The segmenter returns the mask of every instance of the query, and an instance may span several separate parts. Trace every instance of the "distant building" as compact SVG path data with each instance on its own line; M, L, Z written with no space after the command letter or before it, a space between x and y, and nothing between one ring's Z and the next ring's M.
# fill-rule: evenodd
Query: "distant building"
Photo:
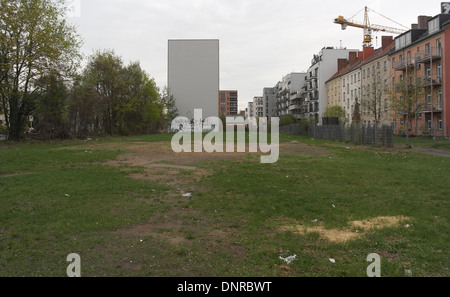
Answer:
M256 116L254 114L254 110L253 106L254 104L253 102L249 102L245 111L245 117L247 118Z
M264 117L264 102L263 97L257 96L259 97L255 97L254 96L252 108L253 106L253 112L252 112L254 117Z
M179 115L193 120L194 115L194 109L203 109L203 119L214 116L218 117L219 106L218 102L219 94L219 40L168 40L168 86L170 94L174 96Z
M274 87L270 87L268 88L264 88L263 91L263 98L264 112L263 116L266 117L270 122L270 118L278 116L277 112L276 97L276 88Z
M279 82L276 87L276 108L277 112L276 113L280 118L285 115L291 114L290 110L291 104L291 96L295 95L299 92L306 77L306 73L290 73L283 77L282 81Z
M219 94L219 115L230 116L234 116L238 115L238 91L220 91Z

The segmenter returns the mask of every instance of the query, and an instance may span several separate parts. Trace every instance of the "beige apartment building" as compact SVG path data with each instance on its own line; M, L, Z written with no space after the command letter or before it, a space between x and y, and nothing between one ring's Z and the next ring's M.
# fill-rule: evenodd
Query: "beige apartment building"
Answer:
M327 82L327 107L332 106L341 106L345 113L346 123L351 124L354 122L359 122L367 124L374 124L389 125L391 121L389 89L387 88L390 80L390 68L389 52L394 45L392 36L384 36L382 39L382 47L376 50L372 47L364 47L362 51L356 53L350 53L348 60L338 60L338 67L339 71Z

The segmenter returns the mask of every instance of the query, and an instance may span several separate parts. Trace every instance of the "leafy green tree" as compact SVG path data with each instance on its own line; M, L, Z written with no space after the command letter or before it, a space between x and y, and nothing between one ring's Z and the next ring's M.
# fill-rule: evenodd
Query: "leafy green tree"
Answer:
M68 112L67 107L68 89L63 80L57 73L53 73L41 78L38 84L41 85L42 90L39 93L36 106L35 119L36 124L35 127L42 135L45 135L51 138L65 138L68 134Z
M296 118L292 115L285 115L281 117L280 122L280 126L286 126L291 125L297 123L297 122Z
M79 38L74 27L67 24L65 18L67 10L63 0L54 1L48 0L1 0L0 5L0 86L1 96L9 128L9 139L19 140L23 132L27 117L33 112L36 106L36 81L43 76L47 75L52 70L56 70L60 73L69 73L76 67L79 55L78 51L80 44Z
M179 116L179 112L176 106L176 99L171 93L170 95L170 91L168 87L164 87L163 91L161 96L164 113L164 117L167 122L170 123L177 117Z
M91 56L86 67L74 84L70 109L72 129L84 136L91 133L108 134L112 135L116 134L127 135L153 132L159 128L159 121L162 116L163 104L161 100L159 91L154 80L143 70L138 62L134 62L125 67L122 59L111 50L98 51Z
M103 132L113 135L120 129L120 124L121 110L127 109L126 101L123 97L123 91L126 84L123 73L123 60L115 54L113 50L106 50L104 51L98 51L89 58L88 64L84 71L83 76L85 84L90 90L95 92L96 109L98 113L95 115L96 119L96 126Z
M340 123L345 123L346 113L345 115L345 110L340 106L328 106L324 114L325 117L332 118L338 118Z

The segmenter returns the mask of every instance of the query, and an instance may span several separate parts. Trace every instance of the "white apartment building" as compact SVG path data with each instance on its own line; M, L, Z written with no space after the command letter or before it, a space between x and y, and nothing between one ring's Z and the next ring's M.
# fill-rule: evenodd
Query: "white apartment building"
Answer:
M253 116L261 118L261 117L265 117L265 112L264 114L265 108L264 101L263 97L259 96L253 98Z
M279 118L285 115L292 114L291 104L291 100L294 99L297 94L301 89L305 80L306 73L290 73L283 77L281 81L277 84L276 89L276 93L275 97L276 101L276 108L277 112L276 113Z
M304 100L302 106L302 111L300 115L301 118L313 118L317 123L322 124L322 118L327 106L327 90L326 83L338 70L338 59L348 59L351 52L355 53L359 50L343 49L338 49L331 47L325 47L318 54L313 57L310 68L309 68L303 85L303 89L299 96L299 100Z

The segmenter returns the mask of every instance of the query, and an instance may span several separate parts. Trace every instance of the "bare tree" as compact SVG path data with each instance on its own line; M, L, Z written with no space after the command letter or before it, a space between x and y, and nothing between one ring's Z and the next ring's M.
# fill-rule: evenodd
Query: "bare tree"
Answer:
M363 93L362 92L361 104L365 114L378 125L385 120L389 119L390 112L389 103L389 99L390 91L387 83L388 79L386 76L386 72L384 72L382 76L380 72L379 74L371 76L371 83L365 87Z
M399 83L395 84L395 89L391 92L393 100L392 104L396 113L396 116L401 116L406 124L406 130L405 132L407 141L407 145L409 148L409 131L412 126L412 122L416 117L417 114L421 112L426 104L424 100L423 93L423 86L424 86L422 78L415 77L410 73L406 78L402 78Z

